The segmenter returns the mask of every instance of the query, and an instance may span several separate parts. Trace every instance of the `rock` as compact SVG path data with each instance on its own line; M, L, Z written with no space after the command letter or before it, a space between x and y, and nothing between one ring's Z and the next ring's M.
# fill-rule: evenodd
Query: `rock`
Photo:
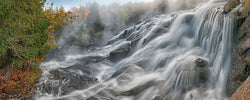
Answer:
M131 41L132 42L132 46L135 46L138 42L138 41L144 37L146 34L147 36L147 34L150 30L148 29L152 29L152 28L154 25L154 23L150 22L146 23L142 24L144 25L140 25L137 27L137 31L134 31L127 39L127 41Z
M99 100L99 99L95 97L91 97L86 100Z
M193 19L194 15L195 14L189 13L191 14L186 14L185 17L184 22L187 23L188 23Z
M178 80L177 78L175 86L177 90L180 90L184 92L187 90L193 89L194 88L207 81L210 74L210 71L208 67L208 61L205 60L205 59L193 57L191 56L192 57L187 57L183 59L179 60L183 62L181 62L177 63L176 67L178 67L176 73L178 77ZM194 59L196 60L193 60Z
M226 92L227 96L230 96L228 97L232 96L232 95L240 85L239 81L240 83L240 81L244 81L247 77L248 76L246 72L247 66L246 62L245 62L243 58L242 60L242 55L240 55L236 52L234 52L233 55L231 70L229 72L227 82L226 88Z
M200 58L199 58L195 60L195 65L198 67L206 67L208 63L208 62Z
M249 76L246 80L237 90L229 100L250 100L250 78Z
M52 91L52 93L57 94L59 93L57 92L61 92L58 94L63 95L67 94L75 90L82 89L84 89L98 82L98 79L95 77L93 77L97 74L94 72L99 72L93 68L79 64L75 64L67 68L63 68L52 71L49 72L53 75L53 78L49 79L52 81L55 80L53 81L59 80L59 84L58 82L57 85L49 85L52 87L46 87L45 91ZM59 89L57 88L61 88L61 91L55 91Z
M92 55L94 56L89 56L78 59L79 62L80 60L81 64L82 64L85 65L83 64L96 63L102 61L107 58L105 58L105 57L97 55Z
M224 7L224 11L223 12L225 13L229 13L232 9L233 11L233 7L234 8L240 4L240 0L229 0Z
M88 87L94 84L95 83L97 83L98 79L96 79L96 78L85 75L79 75L79 74L74 76L68 77L69 81L68 85L63 87L61 91L62 94L65 95L63 94L68 94L68 93L73 91L74 90L83 89Z
M123 31L112 39L108 41L106 45L109 45L114 43L120 40L120 39L124 39L131 35L132 32L134 31L135 27L131 27Z
M114 48L114 50L110 52L110 60L113 61L118 61L127 56L131 49L131 42L127 41L120 43L116 48L115 50Z
M246 18L238 19L238 22L240 26L238 30L238 35L237 33L238 37L237 35L238 39L242 39L245 35L249 35L250 31L249 24L250 26L250 16L249 16Z
M164 33L167 33L169 31L168 28L160 27L157 27L153 28L148 32L143 41L144 46L146 44L158 36L159 36Z
M239 41L238 48L237 48L240 54L243 55L250 49L250 27L249 29L250 21L250 16L247 18L246 19L240 27L238 33L238 37Z
M199 79L201 82L205 82L207 79L208 81L208 79L210 72L208 68L208 62L206 60L199 58L195 60L195 66L199 69L199 73L200 77L199 75Z
M129 91L121 92L121 95L126 96L136 95L149 88L152 86L162 83L164 82L162 81L157 81L154 80L150 81L146 83L135 87L128 90Z
M227 93L227 96L231 96L241 84L241 82L245 81L246 79L250 74L250 37L250 30L249 26L250 22L250 16L242 19L246 19L243 21L242 22L239 18L237 22L239 23L237 36L237 42L234 48L233 58L232 63L234 64L232 64L230 72L229 72L226 89Z

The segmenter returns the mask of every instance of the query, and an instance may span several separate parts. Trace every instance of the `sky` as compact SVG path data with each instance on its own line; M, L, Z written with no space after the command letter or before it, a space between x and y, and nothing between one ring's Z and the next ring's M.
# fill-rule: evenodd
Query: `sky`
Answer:
M97 3L101 6L106 6L114 4L112 3L121 4L119 5L125 4L130 2L134 3L132 2L152 2L155 0L47 0L47 3L54 3L54 6L59 7L63 6L65 10L69 10L73 7L77 7L86 5L92 2L96 2Z

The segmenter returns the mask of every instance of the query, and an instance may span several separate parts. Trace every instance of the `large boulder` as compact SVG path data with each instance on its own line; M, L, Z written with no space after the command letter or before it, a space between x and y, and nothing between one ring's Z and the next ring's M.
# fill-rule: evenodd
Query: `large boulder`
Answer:
M208 61L202 58L197 58L194 60L193 60L194 58L192 57L189 57L182 59L182 62L180 62L175 66L179 68L176 71L177 76L178 74L178 78L175 85L176 89L179 90L184 91L192 89L207 81L208 79L209 74L210 76L210 71L208 65Z

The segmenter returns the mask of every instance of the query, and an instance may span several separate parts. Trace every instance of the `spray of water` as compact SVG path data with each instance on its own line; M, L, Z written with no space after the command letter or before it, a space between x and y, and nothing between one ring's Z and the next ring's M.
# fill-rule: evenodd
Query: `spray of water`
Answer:
M226 77L230 68L232 51L231 46L233 27L233 16L229 14L223 14L223 7L226 2L211 1L192 10L157 16L141 22L136 25L125 30L110 40L107 45L91 52L77 56L68 56L62 61L51 61L43 63L42 67L44 72L39 84L37 99L59 99L108 100L194 100L220 100L227 99L225 92ZM80 79L77 81L88 82L80 86L88 85L82 89L82 87L76 88L72 82L78 82L73 79ZM61 79L56 77L55 72L64 75L70 75L75 78L68 77ZM71 92L63 93L65 87L68 89L75 88ZM82 78L89 79L83 81Z

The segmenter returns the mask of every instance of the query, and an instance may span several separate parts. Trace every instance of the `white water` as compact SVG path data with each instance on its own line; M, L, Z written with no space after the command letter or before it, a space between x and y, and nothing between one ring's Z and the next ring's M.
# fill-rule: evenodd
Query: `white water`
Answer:
M43 63L42 67L44 72L43 76L40 81L40 84L47 83L54 85L53 83L59 83L55 85L64 85L68 81L62 82L48 79L49 71L60 68L65 68L77 63L76 59L91 55L100 55L104 57L109 57L109 53L115 49L120 47L127 43L132 45L128 56L118 62L113 62L108 59L92 65L91 66L98 69L96 76L99 82L85 89L75 90L69 94L63 95L50 93L46 93L40 88L36 99L67 99L72 100L76 99L87 100L155 100L219 100L228 99L225 95L225 86L228 72L230 68L232 50L231 41L233 29L233 16L222 14L225 2L209 2L190 11L181 12L176 14L164 15L152 18L128 29L130 31L113 37L117 41L95 51L91 51L90 53L78 55L68 55L66 60L62 61L51 61ZM206 62L204 67L197 67L195 61L199 58ZM135 34L143 36L137 41L133 41ZM169 23L171 23L170 27L164 26ZM118 37L123 34L127 34L120 38ZM159 30L166 30L161 33Z

